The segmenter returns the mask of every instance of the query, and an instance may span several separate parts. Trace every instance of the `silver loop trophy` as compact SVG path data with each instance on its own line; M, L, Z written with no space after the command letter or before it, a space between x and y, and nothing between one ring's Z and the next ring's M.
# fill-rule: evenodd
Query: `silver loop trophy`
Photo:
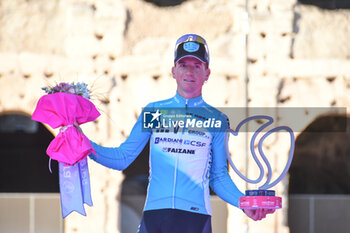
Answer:
M262 136L258 143L258 149L259 153L267 168L267 179L265 183L260 187L256 190L246 190L245 195L239 199L239 208L244 209L257 209L261 208L268 209L278 209L282 208L282 198L275 195L275 191L269 189L279 183L286 174L291 164L294 152L295 144L295 138L292 129L286 126L279 126L268 131ZM232 168L237 174L240 177L244 180L249 183L256 184L260 182L263 178L265 173L264 169L255 152L254 148L256 139L259 133L267 127L273 123L273 118L268 116L262 115L258 115L249 117L244 120L240 122L235 130L227 129L225 135L225 143L227 158ZM257 130L253 135L250 142L250 150L253 157L260 170L260 176L255 180L249 179L240 172L234 164L229 153L228 142L230 133L237 136L241 127L248 122L257 119L263 119L268 121L257 129ZM264 153L262 149L262 145L264 141L269 135L273 133L281 130L286 131L290 134L290 142L291 146L287 163L284 169L278 178L271 183L272 170L269 162Z

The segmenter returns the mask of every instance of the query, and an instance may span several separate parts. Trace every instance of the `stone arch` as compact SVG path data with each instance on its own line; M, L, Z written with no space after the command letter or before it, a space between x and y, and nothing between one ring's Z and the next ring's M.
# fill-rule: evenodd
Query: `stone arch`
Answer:
M0 187L0 192L13 193L11 192L24 193L59 193L58 178L58 162L51 160L52 175L50 174L48 166L49 164L49 158L46 154L46 148L54 137L51 132L48 131L45 126L31 119L30 115L22 112L15 111L13 112L6 112L0 113L0 153L2 156L2 161L0 164L0 176L4 178Z
M349 126L350 118L344 115L329 115L316 118L298 137L296 143L294 157L289 173L290 173L288 206L288 223L291 232L317 232L321 233L332 232L344 232L345 229L349 229L349 220L348 208L350 189L350 185L348 181L350 176L350 135Z
M294 158L289 171L290 175L289 188L289 194L350 194L350 186L348 179L350 176L350 132L348 128L350 118L343 115L329 115L316 118L296 139Z

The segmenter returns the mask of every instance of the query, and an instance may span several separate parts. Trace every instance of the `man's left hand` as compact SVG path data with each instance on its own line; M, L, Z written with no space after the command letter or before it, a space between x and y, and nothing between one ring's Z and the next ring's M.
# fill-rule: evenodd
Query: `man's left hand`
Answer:
M265 218L267 214L271 214L275 212L275 209L244 209L243 211L247 216L255 221L257 221L261 220Z

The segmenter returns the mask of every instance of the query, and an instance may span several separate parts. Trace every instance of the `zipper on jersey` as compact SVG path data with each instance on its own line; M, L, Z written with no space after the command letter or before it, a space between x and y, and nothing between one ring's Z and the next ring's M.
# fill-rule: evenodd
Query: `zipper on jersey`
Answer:
M187 113L188 107L188 99L185 99L185 118L184 119L186 123L187 117L188 111ZM184 134L186 129L186 127L183 127L182 134Z
M173 191L173 195L172 204L172 208L175 209L175 196L176 184L177 174L177 170L178 158L176 154L176 158L174 172L174 176Z
M173 192L172 207L174 210L175 206L175 197L176 187L177 173L178 159L178 155L176 155L175 167L174 171L174 175ZM185 114L187 115L188 105L188 99L186 99L185 104L185 110L186 110ZM181 139L183 139L183 135L185 131L185 126L182 131L182 134ZM185 119L186 121L186 118Z

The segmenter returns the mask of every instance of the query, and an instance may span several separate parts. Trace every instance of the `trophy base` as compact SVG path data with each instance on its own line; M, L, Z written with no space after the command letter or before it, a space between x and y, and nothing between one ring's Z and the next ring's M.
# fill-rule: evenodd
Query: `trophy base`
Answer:
M242 209L263 209L261 208L268 209L278 209L282 208L282 198L280 197L274 196L274 191L266 190L261 190L257 191L253 190L247 190L246 193L247 196L240 197L239 200L239 208Z

